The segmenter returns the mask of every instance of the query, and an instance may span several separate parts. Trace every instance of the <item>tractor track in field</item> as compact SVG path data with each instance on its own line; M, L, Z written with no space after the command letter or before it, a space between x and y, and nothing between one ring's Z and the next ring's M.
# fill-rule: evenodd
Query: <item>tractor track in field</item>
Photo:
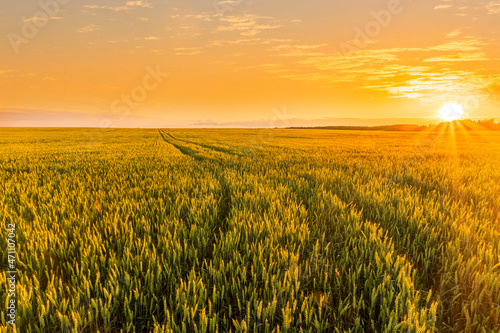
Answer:
M204 144L186 140L187 139L181 139L173 136L172 134L164 132L159 129L159 132L162 136L164 140L174 145L175 146L174 144L166 139L165 136L166 135L175 140L190 144L196 145L206 149L212 150L230 155L235 156L240 156L242 155L234 152L233 152L229 149L224 148L211 145L207 144ZM180 149L176 146L176 148Z
M209 160L214 162L217 166L215 170L212 173L213 178L217 180L220 189L218 194L217 207L217 221L213 227L212 235L214 245L220 237L228 231L229 227L229 222L232 206L232 196L229 182L225 174L226 169L228 168L226 163L225 165L222 160L206 157L199 155L194 151L188 147L176 144L167 139L167 136L174 140L180 141L192 144L196 143L190 142L176 138L169 133L165 133L158 128L158 131L163 140L176 148L183 154L193 158L197 161L204 161ZM213 259L214 248L213 248L203 257L208 261ZM196 144L206 149L210 149L200 144Z
M217 217L214 224L211 227L210 238L210 242L214 245L207 250L202 260L206 260L207 263L214 260L214 252L216 252L216 245L221 238L222 240L224 236L229 230L229 222L233 205L233 201L231 192L230 185L224 174L223 170L218 172L216 171L211 175L219 182L219 189L216 207L216 211Z
M220 230L224 233L228 231L229 221L230 214L232 206L232 197L229 183L226 178L223 172L219 173L221 174L216 174L215 177L219 183L221 190L217 207L218 214L220 214L218 217Z
M241 154L235 153L231 151L228 149L215 146L207 144L203 144L183 139L176 138L169 134L171 137L177 140L182 141L186 143L197 145L204 148L214 150L223 153L236 156L241 156Z
M160 129L158 131L160 135L163 139L166 142L170 144L180 151L181 153L185 155L193 158L198 161L201 161L207 159L204 157L199 155L194 151L188 147L182 146L174 143L167 139ZM165 134L169 136L175 140L179 140L167 133Z

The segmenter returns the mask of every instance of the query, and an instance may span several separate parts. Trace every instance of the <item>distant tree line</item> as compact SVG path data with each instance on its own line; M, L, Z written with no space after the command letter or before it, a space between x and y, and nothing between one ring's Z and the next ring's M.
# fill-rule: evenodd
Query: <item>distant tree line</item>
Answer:
M453 130L465 131L500 130L500 122L495 124L494 119L482 120L471 120L468 119L464 120L457 120L450 122L444 122L437 124L424 125L406 124L383 125L375 126L329 126L307 127L288 127L291 129L318 129L341 130L356 130L379 131L395 131L414 132L430 130L444 130L448 129Z

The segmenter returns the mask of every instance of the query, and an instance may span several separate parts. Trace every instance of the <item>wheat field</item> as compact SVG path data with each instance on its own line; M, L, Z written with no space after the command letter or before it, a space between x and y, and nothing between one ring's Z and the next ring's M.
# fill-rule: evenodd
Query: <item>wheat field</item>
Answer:
M1 129L0 134L0 218L3 230L0 284L8 287L9 262L16 268L16 332L27 332L359 332L500 332L500 167L500 133L491 132L428 131L415 133L305 129L197 129L31 129ZM8 293L0 293L0 332L7 332ZM15 261L8 256L8 234L15 234Z

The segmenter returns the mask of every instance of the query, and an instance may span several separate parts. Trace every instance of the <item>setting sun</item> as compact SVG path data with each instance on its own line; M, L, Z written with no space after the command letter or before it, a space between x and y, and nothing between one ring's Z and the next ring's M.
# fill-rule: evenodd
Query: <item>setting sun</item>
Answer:
M462 105L457 103L447 103L440 109L439 114L440 118L446 121L453 121L459 119L463 116L464 112Z

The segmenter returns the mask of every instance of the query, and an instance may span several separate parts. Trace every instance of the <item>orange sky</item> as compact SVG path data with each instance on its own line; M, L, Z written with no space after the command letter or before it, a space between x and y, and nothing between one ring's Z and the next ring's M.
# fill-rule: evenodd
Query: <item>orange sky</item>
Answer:
M134 1L42 0L10 2L1 6L0 79L0 126L197 126L201 124L241 123L277 118L317 119L328 118L434 118L445 102L463 103L467 117L500 117L500 33L500 4L494 1L424 0L349 0L327 1L284 0Z

